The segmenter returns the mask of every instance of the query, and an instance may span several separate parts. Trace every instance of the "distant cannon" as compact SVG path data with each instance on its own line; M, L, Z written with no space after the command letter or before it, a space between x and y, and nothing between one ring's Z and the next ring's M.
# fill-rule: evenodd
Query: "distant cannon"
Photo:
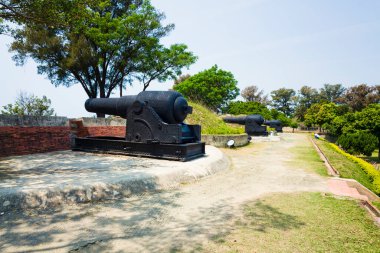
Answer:
M276 131L277 132L283 132L283 128L282 123L280 120L267 120L269 121L265 120L263 124L270 127L270 128L274 128Z
M135 96L128 96L117 98L100 98L88 99L85 104L86 110L90 112L119 116L127 119L127 129L125 139L114 137L99 136L95 137L75 138L75 143L73 150L114 153L185 161L205 154L205 144L201 142L201 126L197 125L188 125L182 122L186 119L187 115L192 113L192 107L189 106L186 100L180 93L173 91L144 91Z
M266 126L262 126L262 125L265 121L263 117L260 115L247 115L249 116L230 117L226 117L222 119L227 123L237 124L244 125L245 127L245 131L248 135L257 136L264 136L268 135L268 133L266 129Z

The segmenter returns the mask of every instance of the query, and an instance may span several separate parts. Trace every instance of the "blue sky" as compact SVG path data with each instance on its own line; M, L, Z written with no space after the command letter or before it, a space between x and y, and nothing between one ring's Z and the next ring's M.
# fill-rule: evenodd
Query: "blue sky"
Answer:
M215 64L224 69L232 72L238 81L240 90L249 85L256 85L267 92L283 87L298 89L305 84L319 89L325 83L341 83L348 86L364 83L371 85L380 84L380 1L376 0L209 0L194 0L190 1L176 0L153 0L152 4L167 15L165 22L176 24L176 29L162 41L168 45L175 43L185 43L200 59L183 73L194 74ZM55 87L43 76L38 75L35 63L31 59L24 67L16 67L7 48L11 40L4 36L0 36L0 106L13 102L19 91L26 91L40 96L45 95L51 99L54 108L58 115L72 117L89 116L83 106L86 96L79 84L69 88L63 87ZM169 81L163 84L156 82L151 85L150 90L165 90L171 87L173 82ZM142 90L142 86L137 83L127 89L127 94L135 94Z

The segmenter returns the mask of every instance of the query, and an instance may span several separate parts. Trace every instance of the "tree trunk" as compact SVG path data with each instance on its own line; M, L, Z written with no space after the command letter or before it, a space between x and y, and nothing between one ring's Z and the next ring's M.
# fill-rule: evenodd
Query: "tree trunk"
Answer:
M103 80L99 85L99 88L100 98L104 98L106 97L105 90L105 85ZM97 118L105 118L105 114L103 113L95 113L97 114Z

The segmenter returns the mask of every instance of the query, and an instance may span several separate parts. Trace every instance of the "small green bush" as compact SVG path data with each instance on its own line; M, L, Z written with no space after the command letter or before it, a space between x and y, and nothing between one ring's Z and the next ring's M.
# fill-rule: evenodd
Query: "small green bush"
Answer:
M370 133L362 131L360 131L353 133L349 133L341 135L338 139L337 142L344 150L351 154L363 154L367 156L371 156L373 152L377 147L378 145L378 141L377 137Z

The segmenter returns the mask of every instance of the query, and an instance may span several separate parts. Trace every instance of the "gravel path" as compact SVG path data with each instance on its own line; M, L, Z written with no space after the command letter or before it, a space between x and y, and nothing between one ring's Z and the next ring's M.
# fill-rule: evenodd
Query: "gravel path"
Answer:
M233 227L234 218L241 214L241 208L244 203L273 192L316 191L327 191L327 179L303 170L302 164L306 162L291 152L292 147L313 148L306 135L294 134L282 134L282 142L268 143L260 143L234 150L224 150L230 159L233 166L229 169L191 184L183 185L178 189L150 195L135 197L118 201L93 205L81 205L68 207L58 212L51 213L39 211L30 211L17 214L13 213L0 216L0 252L67 252L71 250L75 252L169 252L194 250L214 236L223 233L228 233Z

